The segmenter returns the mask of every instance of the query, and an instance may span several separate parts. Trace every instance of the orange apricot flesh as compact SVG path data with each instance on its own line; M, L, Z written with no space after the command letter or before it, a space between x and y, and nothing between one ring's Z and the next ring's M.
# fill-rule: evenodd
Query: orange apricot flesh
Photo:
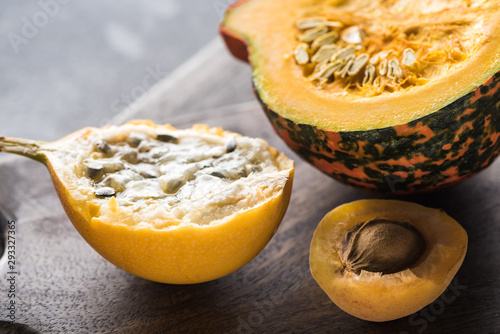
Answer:
M337 306L346 312L361 319L377 322L389 321L410 315L431 303L443 293L459 269L465 257L467 246L467 234L459 224L442 210L427 208L417 204L407 202L390 200L360 200L339 206L327 214L318 225L313 237L310 250L310 269L315 280ZM356 271L348 270L342 258L342 251L347 232L357 225L374 219L386 219L391 221L408 222L422 234L426 243L425 250L418 260L408 268L394 273L386 274L364 270Z

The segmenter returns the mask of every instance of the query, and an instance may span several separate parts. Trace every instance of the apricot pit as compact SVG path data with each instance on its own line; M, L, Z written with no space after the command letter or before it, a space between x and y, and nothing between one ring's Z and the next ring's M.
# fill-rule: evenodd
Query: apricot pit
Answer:
M359 224L349 231L343 244L342 259L346 270L351 270L358 273L362 270L373 272L380 272L383 274L389 274L401 271L408 268L415 263L425 250L425 241L422 235L417 229L407 222L400 222L381 219L374 219L364 223Z
M312 276L335 304L348 313L361 319L380 322L392 320L412 314L434 301L447 287L462 264L467 248L467 234L459 224L442 210L428 208L412 203L390 200L361 200L339 206L327 214L319 224L313 236L310 252L310 265Z

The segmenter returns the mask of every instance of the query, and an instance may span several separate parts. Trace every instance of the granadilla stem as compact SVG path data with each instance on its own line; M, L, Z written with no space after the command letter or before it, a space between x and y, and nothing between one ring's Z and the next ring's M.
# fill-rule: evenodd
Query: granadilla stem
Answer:
M16 154L20 155L42 162L45 160L45 154L42 152L41 147L44 143L39 141L30 140L18 138L0 137L0 152L4 152Z

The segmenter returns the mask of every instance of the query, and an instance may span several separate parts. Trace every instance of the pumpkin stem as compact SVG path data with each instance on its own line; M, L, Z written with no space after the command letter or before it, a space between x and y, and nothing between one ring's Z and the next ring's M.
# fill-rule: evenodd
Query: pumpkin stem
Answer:
M41 162L45 162L45 155L46 154L42 153L41 146L43 142L38 141L16 138L0 137L0 152L4 152L16 154L24 156Z

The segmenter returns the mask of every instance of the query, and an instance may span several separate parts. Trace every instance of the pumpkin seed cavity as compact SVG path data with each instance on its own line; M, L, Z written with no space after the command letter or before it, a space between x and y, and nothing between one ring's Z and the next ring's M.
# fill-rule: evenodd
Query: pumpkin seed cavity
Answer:
M425 251L426 243L424 238L420 231L408 222L393 221L385 219L376 218L364 223L358 224L348 231L342 245L341 256L345 271L350 271L358 274L363 270L371 272L379 272L384 275L399 272L410 268L418 261Z
M319 16L300 18L294 23L297 30L297 46L292 53L296 63L303 68L304 75L321 89L336 87L361 96L374 96L389 92L393 92L425 84L439 73L468 58L473 46L469 40L474 20L467 18L468 13L453 13L456 8L446 9L438 16L433 13L426 14L409 12L402 16L397 1L382 2L378 7L384 7L380 12L384 17L374 19L373 13L363 13L362 9L354 15L349 12L338 12L331 18Z

